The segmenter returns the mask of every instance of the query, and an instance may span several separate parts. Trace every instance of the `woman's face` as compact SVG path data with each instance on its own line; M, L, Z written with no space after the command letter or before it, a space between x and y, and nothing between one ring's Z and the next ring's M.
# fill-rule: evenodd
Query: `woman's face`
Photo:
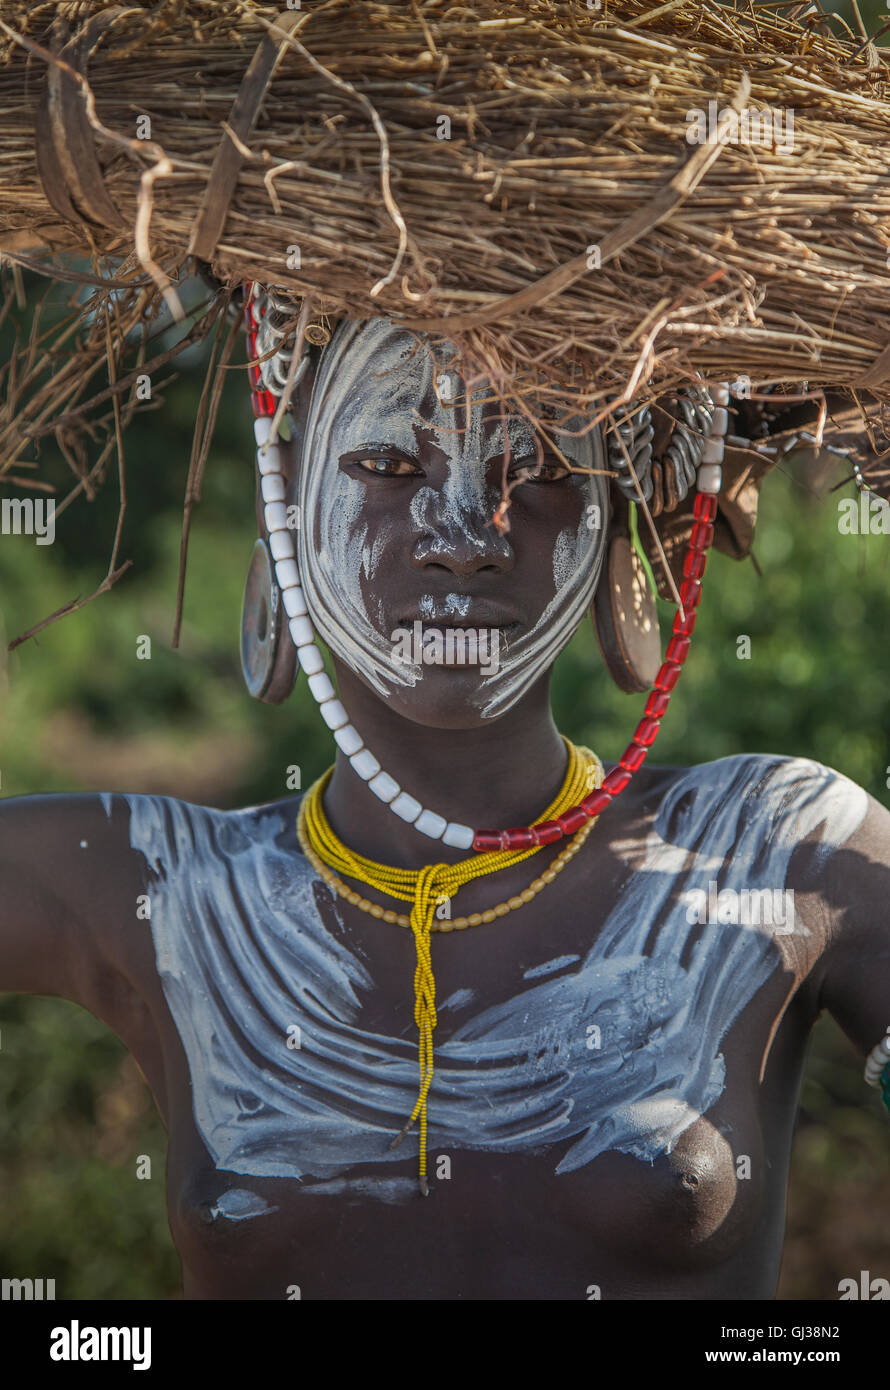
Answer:
M316 629L335 655L404 717L435 727L472 727L505 713L544 675L585 614L600 572L606 535L608 495L606 476L569 473L545 443L541 478L521 482L511 493L508 534L501 535L491 521L501 497L505 444L499 404L477 389L467 418L464 382L415 337L380 319L341 325L323 357L310 403L299 488L300 513L299 560L307 601ZM506 416L511 481L538 463L534 434L521 415ZM553 435L566 458L582 468L604 468L599 431L581 438Z

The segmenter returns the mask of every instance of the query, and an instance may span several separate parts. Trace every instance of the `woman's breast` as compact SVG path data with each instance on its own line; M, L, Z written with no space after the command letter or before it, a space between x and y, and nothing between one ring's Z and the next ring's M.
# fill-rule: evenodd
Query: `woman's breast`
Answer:
M565 955L520 973L514 987L506 970L499 998L483 1007L470 988L451 990L444 968L434 1075L429 1097L428 1199L418 1194L416 1125L399 1152L390 1147L418 1097L417 1061L409 998L401 991L400 1013L385 990L344 1022L311 1003L294 1034L281 1026L278 1050L236 1048L234 1034L208 1033L205 1064L179 1067L182 1082L171 1132L170 1201L175 1240L203 1297L285 1297L284 1288L298 1287L303 1297L555 1298L600 1297L759 1297L776 1272L787 1165L787 1134L763 1124L759 1064L787 993L787 976L769 971L755 941L752 962L723 942L736 974L703 990L688 952L687 962L640 955ZM771 1047L782 1074L776 1110L791 1115L805 1031L789 1013ZM765 986L740 1013L739 975L765 971ZM247 1268L260 1293L236 1292Z
M781 1236L781 1202L775 1211L773 1233L764 1217L762 1148L757 1130L734 1124L735 1145L706 1117L688 1129L672 1151L651 1163L612 1151L562 1178L555 1175L558 1153L496 1157L476 1151L430 1151L430 1196L419 1195L415 1166L411 1161L322 1180L256 1179L219 1171L184 1135L171 1145L170 1182L171 1224L192 1297L227 1298L548 1299L770 1296L772 1290L745 1283L738 1270L753 1263L769 1285L769 1258Z

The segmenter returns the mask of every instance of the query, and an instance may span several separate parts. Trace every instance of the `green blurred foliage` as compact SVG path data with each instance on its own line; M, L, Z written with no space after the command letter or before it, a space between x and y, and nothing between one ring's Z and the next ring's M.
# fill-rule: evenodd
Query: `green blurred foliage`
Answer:
M0 1077L0 1112L5 1117L0 1133L0 1272L5 1277L54 1278L56 1299L177 1298L180 1267L168 1232L164 1196L166 1137L139 1071L109 1030L76 1005L52 999L3 996ZM151 1179L137 1179L137 1156L151 1159Z

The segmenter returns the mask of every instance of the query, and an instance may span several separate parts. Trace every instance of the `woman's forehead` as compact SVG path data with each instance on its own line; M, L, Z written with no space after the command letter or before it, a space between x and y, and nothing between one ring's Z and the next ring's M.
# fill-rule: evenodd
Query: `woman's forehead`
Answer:
M322 358L319 385L324 394L324 405L329 410L336 405L338 413L350 418L372 405L378 412L403 413L435 404L435 359L430 345L383 319L376 319L361 324L343 323Z
M465 383L453 364L454 346L440 340L433 343L400 329L383 318L360 324L344 324L324 357L319 382L321 419L342 447L390 443L413 453L433 429L438 446L454 457L491 451L494 443L503 448L501 407L491 396L487 381L474 384L468 426ZM504 411L511 454L517 457L535 453L534 433L528 421L516 411Z

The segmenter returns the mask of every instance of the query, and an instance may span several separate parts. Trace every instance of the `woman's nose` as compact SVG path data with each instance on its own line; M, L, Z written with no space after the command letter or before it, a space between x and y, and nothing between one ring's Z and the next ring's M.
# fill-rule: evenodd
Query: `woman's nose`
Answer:
M500 535L492 522L497 499L491 499L489 504L477 498L472 505L457 505L454 500L431 488L423 488L415 497L412 511L419 534L413 550L413 563L419 568L440 565L456 575L466 576L486 568L493 568L505 572L514 566L514 552L506 535Z

